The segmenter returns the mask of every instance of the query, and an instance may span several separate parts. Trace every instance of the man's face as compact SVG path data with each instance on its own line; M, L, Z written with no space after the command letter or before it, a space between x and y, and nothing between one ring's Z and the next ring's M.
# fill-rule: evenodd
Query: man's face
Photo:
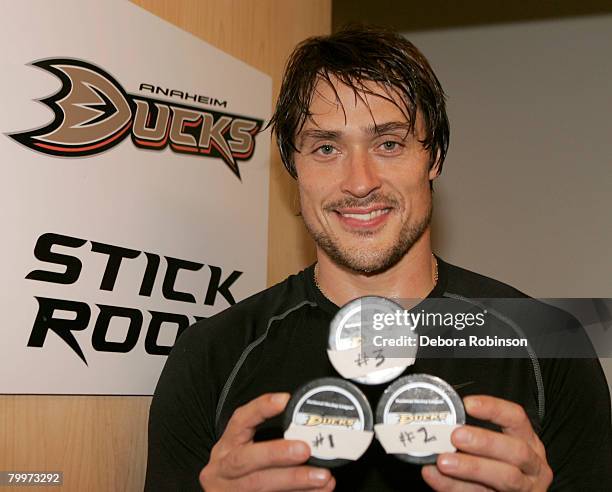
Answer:
M316 87L310 110L312 114L296 138L297 149L295 160L302 215L306 226L320 249L336 263L355 272L368 274L381 272L396 264L408 251L428 227L431 215L431 201L430 180L436 177L436 169L429 170L430 155L418 140L423 131L421 117L417 118L416 135L408 131L409 124L402 112L380 85L372 83L367 86L377 95L355 94L353 89L333 79L337 96L328 82L320 80ZM393 98L400 104L399 95Z

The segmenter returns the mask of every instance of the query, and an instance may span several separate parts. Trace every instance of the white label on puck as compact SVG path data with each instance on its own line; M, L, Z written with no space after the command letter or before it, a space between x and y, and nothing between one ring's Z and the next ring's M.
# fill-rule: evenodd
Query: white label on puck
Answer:
M289 427L284 434L285 439L298 440L303 441L310 446L312 456L321 459L342 459L357 460L363 455L371 443L374 433L371 431L363 431L332 427L312 426L304 426L291 423Z
M370 373L393 368L401 368L402 370L415 363L415 358L389 358L380 353L373 352L372 354L364 353L360 346L349 349L343 350L327 350L330 361L339 374L345 378L352 379L368 375Z
M376 436L385 450L389 454L409 454L415 456L423 456L448 452L455 452L456 448L452 444L450 439L451 433L460 425L452 424L376 424L375 427Z

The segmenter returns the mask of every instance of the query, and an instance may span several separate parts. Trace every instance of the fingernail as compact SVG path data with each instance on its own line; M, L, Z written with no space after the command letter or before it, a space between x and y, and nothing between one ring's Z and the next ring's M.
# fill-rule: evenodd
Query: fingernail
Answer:
M448 469L452 468L456 468L458 465L458 460L456 456L450 455L442 455L438 460L438 464Z
M473 437L473 433L467 429L462 427L460 428L459 428L453 432L453 439L457 442L463 444L468 444L472 441Z
M290 454L295 457L304 458L308 455L308 446L304 443L300 441L291 444L289 450Z
M481 401L479 398L475 397L466 397L464 400L464 405L467 411L473 410L481 406Z
M309 479L314 482L321 483L326 483L329 479L329 473L327 470L321 469L314 469L309 472Z
M277 393L272 395L271 400L274 404L283 405L285 405L288 401L290 397L291 396L287 393Z

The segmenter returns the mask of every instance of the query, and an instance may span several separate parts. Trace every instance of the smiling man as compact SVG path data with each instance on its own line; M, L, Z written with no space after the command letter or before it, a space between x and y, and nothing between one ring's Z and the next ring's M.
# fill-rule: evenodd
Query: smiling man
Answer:
M342 304L359 296L353 285L357 280L369 293L401 298L426 296L432 290L436 261L431 252L429 229L432 207L431 182L437 175L441 162L422 145L426 133L421 112L416 113L416 122L412 124L402 110L401 95L365 80L362 93L333 76L328 79L321 78L314 87L309 116L298 135L299 150L294 157L303 219L318 248L315 272L320 286L330 284L334 302ZM405 281L414 276L414 283Z
M439 454L436 464L420 467L389 457L375 441L359 461L332 471L306 465L310 451L305 442L282 439L281 414L292 391L316 377L337 376L326 354L329 323L341 305L366 294L403 299L447 297L469 303L470 298L519 298L524 296L510 286L448 264L432 254L430 236L432 183L441 171L450 136L442 88L427 62L414 46L396 34L368 29L355 29L303 42L291 55L272 122L284 164L297 180L303 221L317 244L317 262L305 270L215 316L188 328L176 343L160 378L150 412L146 490L333 490L491 490L545 490L549 487L572 490L610 489L611 444L609 394L598 360L510 359L419 359L405 372L437 375L452 384L464 399L469 424L453 432L452 441L459 452ZM361 386L373 407L385 386Z

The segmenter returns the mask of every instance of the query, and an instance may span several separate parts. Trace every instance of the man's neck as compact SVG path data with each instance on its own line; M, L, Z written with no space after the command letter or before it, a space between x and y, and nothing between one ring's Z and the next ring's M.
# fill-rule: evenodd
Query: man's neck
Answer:
M325 296L337 305L341 306L356 298L368 295L375 295L397 299L416 299L425 298L435 286L437 265L431 251L429 230L427 230L400 261L392 267L382 273L370 275L360 274L338 265L321 251L317 249L318 263L315 268L315 277L318 287Z

